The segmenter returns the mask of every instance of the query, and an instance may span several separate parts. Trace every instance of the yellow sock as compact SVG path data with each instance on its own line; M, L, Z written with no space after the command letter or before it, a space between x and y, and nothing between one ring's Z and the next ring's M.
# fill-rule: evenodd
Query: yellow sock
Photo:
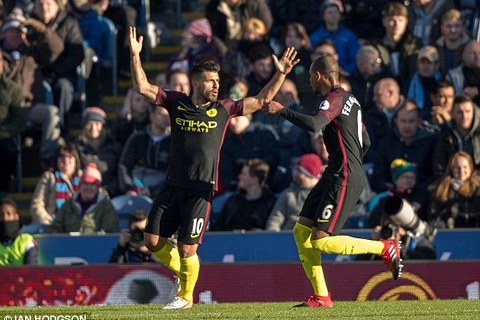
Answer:
M332 254L352 255L359 254L370 254L381 255L384 246L382 242L378 241L358 238L347 236L340 235L338 236L329 236L318 240L310 241L313 247L319 250L323 253Z
M180 271L180 257L177 249L172 242L168 240L166 244L158 251L153 253L159 262L174 272L178 275Z
M312 285L315 295L328 296L328 289L324 278L323 269L321 265L321 259L319 250L313 248L310 241L311 229L297 222L293 229L294 238L298 249L299 257L305 272Z
M193 294L196 283L198 278L200 266L198 256L199 255L195 254L191 256L186 258L180 258L180 273L179 271L180 285L181 289L180 290L179 295L183 298L189 301L193 301Z

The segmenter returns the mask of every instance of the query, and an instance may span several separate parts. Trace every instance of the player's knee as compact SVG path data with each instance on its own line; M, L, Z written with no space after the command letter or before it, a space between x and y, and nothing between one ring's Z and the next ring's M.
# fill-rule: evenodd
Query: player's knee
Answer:
M165 244L163 240L157 235L150 234L148 233L144 233L144 239L145 245L149 251L154 252L159 251L163 246Z

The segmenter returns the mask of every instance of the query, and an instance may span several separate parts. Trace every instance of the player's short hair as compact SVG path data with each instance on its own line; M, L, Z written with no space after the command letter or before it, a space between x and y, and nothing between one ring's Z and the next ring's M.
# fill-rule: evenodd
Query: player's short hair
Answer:
M340 77L339 76L340 70L338 62L335 58L329 55L322 55L316 59L313 63L312 66L312 70L318 72L322 74L327 74L336 78Z
M219 73L221 69L220 65L214 60L210 58L206 58L204 59L200 59L196 61L193 65L191 72L191 77L197 76L201 74L206 71L209 72L214 72Z

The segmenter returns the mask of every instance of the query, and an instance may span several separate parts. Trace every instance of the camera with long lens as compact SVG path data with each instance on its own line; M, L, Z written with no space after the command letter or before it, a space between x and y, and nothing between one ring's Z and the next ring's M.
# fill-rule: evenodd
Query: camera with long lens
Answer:
M412 206L408 201L397 196L391 196L386 200L384 208L384 212L388 215L389 218L396 226L400 226L407 230L412 236L416 238L421 236L430 237L434 235L435 230L426 222L420 219L415 212ZM388 234L388 230L384 230L386 236Z
M143 230L135 229L134 230L130 230L130 241L134 243L140 243L144 241L144 232Z

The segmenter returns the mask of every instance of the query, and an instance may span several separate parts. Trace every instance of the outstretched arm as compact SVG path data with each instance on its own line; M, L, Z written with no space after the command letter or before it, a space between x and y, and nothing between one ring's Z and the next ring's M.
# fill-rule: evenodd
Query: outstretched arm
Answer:
M261 109L264 104L269 102L276 95L282 84L286 76L292 69L300 60L296 59L297 51L292 47L286 49L282 56L280 60L274 55L272 55L276 69L276 73L257 95L253 97L248 97L244 99L244 106L243 113L244 115L249 114Z
M263 107L264 112L271 115L279 115L281 116L295 125L305 130L317 133L323 129L330 121L327 116L318 111L314 116L300 113L290 109L284 107L283 105L276 101L272 100L265 104Z
M131 57L130 68L134 87L151 103L155 102L158 91L158 86L150 84L142 67L140 59L140 53L142 49L143 41L143 36L139 36L137 40L136 27L130 27L129 32L129 45Z

